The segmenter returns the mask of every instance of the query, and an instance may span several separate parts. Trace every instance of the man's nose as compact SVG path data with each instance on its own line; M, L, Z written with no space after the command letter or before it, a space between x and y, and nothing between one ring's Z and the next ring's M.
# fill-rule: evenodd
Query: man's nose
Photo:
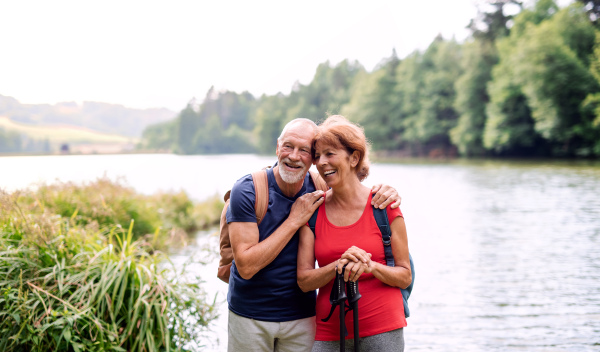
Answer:
M295 160L300 160L300 153L299 149L295 148L294 148L292 152L289 154L289 158Z

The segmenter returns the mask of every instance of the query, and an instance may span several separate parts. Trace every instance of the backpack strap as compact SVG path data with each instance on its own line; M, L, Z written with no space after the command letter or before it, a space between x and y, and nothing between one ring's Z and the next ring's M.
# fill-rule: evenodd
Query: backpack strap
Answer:
M268 178L267 171L264 169L259 171L253 172L251 175L253 180L255 192L255 211L257 218L257 225L259 225L263 219L267 212L269 201L268 182Z
M315 227L318 214L319 208L317 208L311 217L308 222L308 224L314 235L316 237Z
M373 213L374 216L380 231L382 235L382 239L384 247L384 251L386 260L386 265L391 267L395 267L395 262L392 251L391 242L391 231L388 218L386 209L381 209L372 207Z
M386 209L381 209L373 207L373 214L382 235L382 239L384 247L384 251L386 259L386 266L395 267L395 263L392 251L391 242L391 229L390 227ZM409 252L409 256L412 279L410 285L405 289L401 289L402 294L405 317L410 317L410 312L407 301L412 291L415 278L415 271L412 257Z

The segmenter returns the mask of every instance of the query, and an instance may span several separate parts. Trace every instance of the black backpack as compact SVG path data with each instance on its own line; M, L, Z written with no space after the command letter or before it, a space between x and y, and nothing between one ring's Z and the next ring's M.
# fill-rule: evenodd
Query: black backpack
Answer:
M392 251L391 242L391 230L390 228L386 209L381 209L372 207L374 217L382 235L382 239L387 266L394 267L395 263ZM409 252L410 263L412 278L411 284L405 289L401 289L405 317L410 317L410 312L407 301L412 291L415 278L415 271L412 257ZM308 223L314 234L318 212L318 208L313 214Z

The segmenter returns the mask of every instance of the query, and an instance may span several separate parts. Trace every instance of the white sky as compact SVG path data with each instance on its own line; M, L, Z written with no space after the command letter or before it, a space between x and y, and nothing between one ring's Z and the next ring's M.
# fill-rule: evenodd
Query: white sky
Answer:
M239 92L247 90L256 96L263 94L288 93L295 81L309 83L318 65L327 60L335 64L346 58L360 61L369 71L382 59L390 56L393 48L401 58L417 49L425 49L437 34L462 41L469 35L465 27L476 14L476 0L375 0L363 1L313 0L293 1L233 0L105 1L28 0L20 1L0 0L0 94L11 96L24 103L54 103L64 101L99 101L139 108L166 107L179 112L192 97L202 99L210 86Z

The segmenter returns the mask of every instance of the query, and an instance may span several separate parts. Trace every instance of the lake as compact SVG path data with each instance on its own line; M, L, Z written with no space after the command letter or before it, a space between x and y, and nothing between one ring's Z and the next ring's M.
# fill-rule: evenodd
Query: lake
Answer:
M416 273L415 286L409 302L411 313L405 333L406 351L600 351L600 163L587 161L525 161L487 160L434 162L414 161L374 164L365 184L386 183L395 187L403 197L401 207L406 219L410 250L415 262ZM248 155L192 156L157 155L115 155L0 157L0 188L11 191L40 182L66 181L83 182L99 177L120 178L140 192L149 194L161 190L183 190L197 200L224 193L239 177L273 163L276 158ZM214 260L206 265L191 266L204 278L206 291L224 301L227 285L215 278L217 264ZM208 334L206 351L226 351L226 304L221 304L221 316ZM200 233L192 245L173 256L175 262L182 263L206 246L216 248L218 239L208 233Z

